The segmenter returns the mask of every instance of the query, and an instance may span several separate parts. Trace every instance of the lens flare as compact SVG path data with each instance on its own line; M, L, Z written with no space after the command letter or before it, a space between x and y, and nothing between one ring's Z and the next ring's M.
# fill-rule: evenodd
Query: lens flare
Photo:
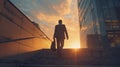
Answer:
M74 49L79 49L80 48L80 44L78 43L72 43L70 47Z

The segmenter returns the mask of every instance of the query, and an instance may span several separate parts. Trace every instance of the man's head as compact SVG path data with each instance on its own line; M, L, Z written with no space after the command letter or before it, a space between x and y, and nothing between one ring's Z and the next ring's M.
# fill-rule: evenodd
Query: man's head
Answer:
M60 24L62 24L62 20L61 19L57 22Z

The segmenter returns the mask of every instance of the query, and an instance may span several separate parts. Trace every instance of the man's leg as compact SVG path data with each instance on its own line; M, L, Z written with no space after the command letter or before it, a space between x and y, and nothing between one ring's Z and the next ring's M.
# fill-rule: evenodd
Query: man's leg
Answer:
M63 49L64 45L64 39L61 39L61 49Z
M57 39L57 51L60 52L60 41L61 40Z

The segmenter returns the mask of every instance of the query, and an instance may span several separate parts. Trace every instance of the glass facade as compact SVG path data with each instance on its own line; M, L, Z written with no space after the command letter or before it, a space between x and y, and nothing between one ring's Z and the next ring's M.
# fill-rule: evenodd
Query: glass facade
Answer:
M97 46L100 47L116 47L120 46L120 34L119 36L120 32L120 13L119 15L120 9L120 0L78 0L79 16L80 27L81 43L84 46L82 47L87 47L91 45L90 42L90 41L93 42L89 39L92 39L94 41L95 39L99 39L95 42L98 42L98 44L96 44L96 48ZM104 43L105 42L107 43Z
M38 50L45 48L48 48L50 44L50 39L40 30L41 29L37 27L35 23L33 23L20 11L8 0L1 0L0 3L0 58L2 57L14 55L23 53L30 52Z

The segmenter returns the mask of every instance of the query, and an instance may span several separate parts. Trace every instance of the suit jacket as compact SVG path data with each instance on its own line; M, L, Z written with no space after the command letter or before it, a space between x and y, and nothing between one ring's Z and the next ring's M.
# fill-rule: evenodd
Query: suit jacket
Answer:
M54 38L61 39L65 39L65 35L68 39L68 34L66 28L64 24L59 24L55 26L55 29Z

